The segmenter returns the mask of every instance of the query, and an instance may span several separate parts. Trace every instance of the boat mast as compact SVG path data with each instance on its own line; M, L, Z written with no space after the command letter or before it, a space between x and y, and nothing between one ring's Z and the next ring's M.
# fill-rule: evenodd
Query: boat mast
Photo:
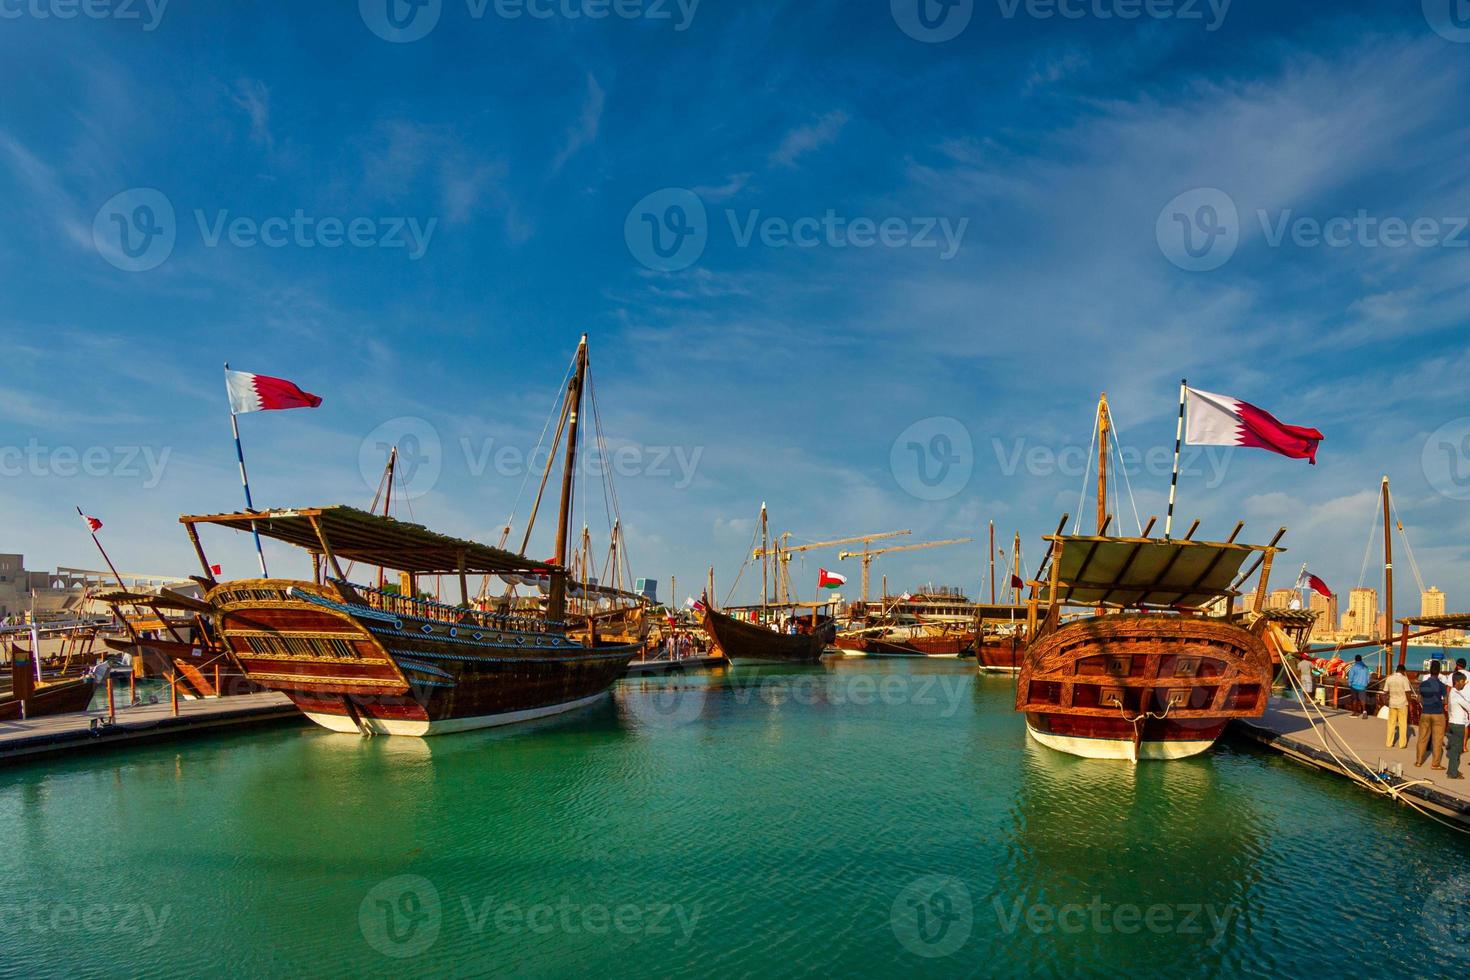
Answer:
M990 601L993 605L996 600L995 557L995 532L993 520L988 522L989 544L989 569L990 591Z
M766 609L769 592L769 560L768 556L769 546L768 521L766 505L763 500L760 511L762 570L762 594L761 599L762 621L766 619Z
M1098 409L1098 474L1097 497L1097 535L1104 535L1107 524L1107 464L1109 456L1109 442L1110 420L1106 394L1102 393Z
M1018 530L1014 535L1012 555L1012 575L1018 577L1024 574L1020 559L1021 537ZM1021 600L1021 588L1014 585L1014 580L1009 580L1013 593L1013 604L1019 604Z
M576 356L576 368L568 387L566 403L567 409L567 444L562 481L560 506L556 539L555 561L558 567L550 577L547 613L548 619L557 623L564 619L566 608L567 566L568 556L567 545L576 456L580 404L587 367L587 334L582 334Z
M1105 392L1101 395L1098 410L1098 477L1097 500L1097 534L1101 537L1105 532L1108 524L1107 509L1107 464L1109 456L1109 433L1110 429L1107 399ZM1106 607L1100 602L1096 611L1098 615L1105 615Z
M397 446L390 447L390 453L385 470L385 490L383 510L383 516L389 516L394 476L396 465L396 458ZM379 565L377 587L380 592L384 588L385 580L385 569Z
M1394 627L1393 598L1393 573L1392 558L1389 478L1386 474L1382 479L1384 553L1385 606L1384 645L1384 676L1388 675L1390 668L1391 650Z

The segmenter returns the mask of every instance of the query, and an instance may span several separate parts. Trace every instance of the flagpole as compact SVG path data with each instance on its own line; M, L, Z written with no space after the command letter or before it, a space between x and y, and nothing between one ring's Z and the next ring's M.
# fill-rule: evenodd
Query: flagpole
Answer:
M247 511L254 512L253 504L238 426L237 418L232 401L230 415L234 442L237 453L237 458ZM260 537L256 524L252 520L251 528L262 578L268 577L267 569ZM223 367L228 374L229 366L226 361ZM227 376L227 394L229 385Z
M90 531L91 537L117 582L120 589L127 589L121 577L97 536L95 531ZM83 517L84 522L87 522L90 530L91 525L79 505L76 509L78 514Z
M1175 506L1185 415L1187 388L1187 379L1181 379L1178 417L1176 427L1176 440L1166 519L1165 534L1166 541L1171 539L1172 521Z

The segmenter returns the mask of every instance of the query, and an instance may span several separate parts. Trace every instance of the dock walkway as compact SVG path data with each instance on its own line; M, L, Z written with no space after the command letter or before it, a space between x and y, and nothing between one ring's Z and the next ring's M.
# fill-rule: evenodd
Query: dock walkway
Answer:
M0 766L29 761L44 756L80 753L121 744L134 744L146 740L169 738L214 728L234 728L291 718L306 721L299 711L284 694L268 692L179 702L179 716L174 716L169 702L117 708L115 725L106 726L106 710L57 715L22 721L0 723Z
M1414 767L1418 728L1411 729L1410 748L1386 748L1387 720L1354 718L1348 711L1325 707L1321 709L1332 729L1328 730L1314 712L1310 719L1300 703L1294 699L1272 698L1263 717L1256 719L1237 719L1231 724L1237 732L1288 757L1347 778L1350 771L1369 780L1391 786L1422 807L1463 826L1470 827L1470 755L1462 757L1461 768L1466 780L1448 780L1446 771L1430 769L1431 757L1422 768ZM1403 776L1380 775L1379 766L1390 771L1402 764Z

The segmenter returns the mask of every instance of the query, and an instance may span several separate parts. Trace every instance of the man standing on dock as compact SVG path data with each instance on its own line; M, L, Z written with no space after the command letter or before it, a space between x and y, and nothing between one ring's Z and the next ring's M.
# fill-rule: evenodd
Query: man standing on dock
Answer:
M1363 660L1361 655L1357 655L1353 664L1347 671L1347 679L1352 692L1352 712L1355 717L1368 717L1372 714L1368 707L1368 696L1367 691L1371 677L1371 672Z
M1408 699L1411 687L1406 675L1404 665L1400 664L1383 682L1383 689L1388 698L1387 740L1385 745L1390 748L1409 748Z
M1298 673L1303 701L1311 700L1314 690L1314 676L1312 664L1310 657L1303 656L1298 663Z
M1440 663L1436 659L1429 664L1429 673L1420 679L1419 691L1422 708L1416 752L1416 767L1422 767L1432 748L1433 759L1432 769L1442 769L1443 738L1445 729L1445 705L1447 690L1446 685L1440 674Z
M1457 671L1454 675L1452 688L1447 692L1448 708L1448 779L1464 779L1459 770L1459 766L1467 724L1470 724L1470 694L1466 690L1467 677L1465 673Z

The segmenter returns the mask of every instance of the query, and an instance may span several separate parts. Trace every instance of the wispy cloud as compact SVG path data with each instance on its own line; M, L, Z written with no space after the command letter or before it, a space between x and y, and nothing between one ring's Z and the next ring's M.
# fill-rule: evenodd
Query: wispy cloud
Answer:
M835 141L848 121L848 114L842 110L834 110L825 114L814 122L796 127L788 132L777 149L770 156L772 164L792 168L801 157Z
M250 122L250 136L252 141L268 149L273 148L274 142L270 129L270 104L269 91L264 83L254 79L242 78L237 81L231 92L231 98L235 105L245 112Z
M577 120L567 131L563 144L552 160L550 170L552 174L558 173L572 157L596 140L605 102L605 93L591 73L586 77L587 91L580 115Z

